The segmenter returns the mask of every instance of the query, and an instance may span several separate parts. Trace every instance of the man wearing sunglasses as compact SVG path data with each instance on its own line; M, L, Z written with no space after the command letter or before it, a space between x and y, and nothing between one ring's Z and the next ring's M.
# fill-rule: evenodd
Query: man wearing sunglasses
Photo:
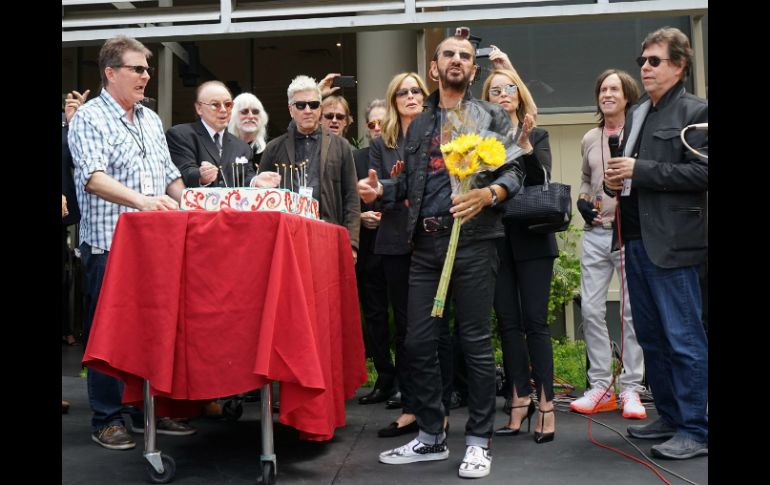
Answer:
M682 129L692 124L708 124L708 102L686 92L682 81L691 71L693 51L686 35L676 28L665 27L649 34L642 44L642 54L637 60L646 94L629 112L625 129L627 134L621 157L610 158L605 174L606 186L620 194L620 225L615 224L614 239L625 245L625 269L636 334L643 351L647 379L652 389L658 419L650 424L629 426L628 434L636 439L669 439L652 447L652 455L670 459L685 459L708 454L708 359L707 340L701 320L701 300L698 269L707 257L707 215L708 159L691 153L679 140ZM708 131L688 130L686 142L701 153L708 153Z
M454 218L463 217L450 288L455 309L456 323L465 355L469 386L468 419L465 429L465 454L457 472L463 478L487 477L491 470L490 444L495 410L495 371L490 322L498 262L496 239L504 235L501 210L494 207L519 190L521 182L517 161L510 159L496 170L479 174L474 181L474 190L452 197L451 182L440 150L441 134L448 111L460 106L478 114L479 130L497 133L503 138L512 130L510 118L499 105L473 99L468 88L476 72L474 47L468 39L468 30L460 28L456 35L443 40L437 47L429 67L430 78L438 80L439 88L424 101L425 109L410 125L404 142L405 170L396 177L380 182L374 169L369 171L369 178L359 181L358 188L364 203L380 198L385 209L408 198L409 206L405 238L413 247L409 277L407 337L404 345L408 363L419 432L416 438L403 446L379 453L380 463L395 464L447 459L449 455L444 424L445 409L442 403L442 379L437 356L439 333L437 326L447 323L430 315L443 266Z
M182 174L186 187L208 186L223 187L250 186L256 174L252 163L234 164L237 157L249 161L252 157L252 151L249 145L230 133L227 129L232 113L233 103L231 93L225 85L218 81L208 81L200 85L197 90L195 109L199 117L197 122L175 125L167 131L166 136L172 159Z
M260 169L279 172L282 176L281 187L299 192L302 186L312 190L312 195L319 203L319 212L322 220L347 228L352 246L353 258L357 256L360 220L360 204L356 189L356 173L351 148L347 141L321 126L321 91L314 79L304 75L294 78L287 89L288 109L292 119L286 133L270 141L263 152Z
M106 40L99 53L98 62L103 88L99 96L78 109L71 120L68 141L75 167L74 174L77 200L81 215L79 234L84 276L85 309L84 334L88 338L99 295L114 231L120 215L125 212L159 210L177 210L184 185L179 171L171 159L158 115L141 104L150 75L147 62L152 53L140 42L124 35ZM89 403L93 413L91 421L93 441L107 449L125 450L135 448L135 442L126 429L122 415L122 382L90 367L88 374ZM196 431L188 424L161 417L157 430L161 434L189 435ZM137 423L144 421L140 413L133 412L132 419Z

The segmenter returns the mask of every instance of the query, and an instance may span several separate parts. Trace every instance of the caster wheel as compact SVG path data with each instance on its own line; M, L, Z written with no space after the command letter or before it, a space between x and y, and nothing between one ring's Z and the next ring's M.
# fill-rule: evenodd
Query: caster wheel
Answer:
M262 462L262 475L258 478L257 483L259 485L274 485L276 480L275 473L274 464L271 462Z
M145 466L149 483L158 484L163 484L171 482L175 475L176 467L175 462L172 457L165 455L161 455L161 460L165 471L162 474L158 473L152 465L148 462Z
M223 417L229 421L236 421L242 416L243 412L243 406L241 402L233 400L228 400L224 405L222 411Z

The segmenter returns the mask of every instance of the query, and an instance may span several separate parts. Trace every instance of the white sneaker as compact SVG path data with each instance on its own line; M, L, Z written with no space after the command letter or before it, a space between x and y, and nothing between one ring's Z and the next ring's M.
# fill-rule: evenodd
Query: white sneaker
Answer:
M489 475L491 468L491 455L490 450L479 446L471 445L467 446L465 456L459 468L459 476L466 478L479 478Z
M630 390L626 390L620 393L620 397L623 404L623 408L622 417L630 419L645 419L647 416L646 410L640 400L639 394L635 391Z
M593 388L586 391L582 397L573 401L570 405L570 410L583 414L593 414L599 412L612 411L617 409L617 397L613 391L604 392L608 390L601 388Z
M414 438L412 441L400 447L385 451L379 454L379 461L388 464L403 464L424 461L442 460L447 459L449 455L449 451L445 441L439 444L433 445L427 445Z

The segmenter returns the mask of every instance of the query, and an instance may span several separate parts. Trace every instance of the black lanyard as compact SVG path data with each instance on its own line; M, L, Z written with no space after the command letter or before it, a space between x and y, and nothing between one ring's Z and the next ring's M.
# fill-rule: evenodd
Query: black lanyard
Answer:
M143 131L141 125L140 118L135 111L136 125L138 126L139 134L138 138L134 133L129 127L127 123L121 118L121 121L123 125L130 134L139 147L143 159L146 159L146 150L143 138Z

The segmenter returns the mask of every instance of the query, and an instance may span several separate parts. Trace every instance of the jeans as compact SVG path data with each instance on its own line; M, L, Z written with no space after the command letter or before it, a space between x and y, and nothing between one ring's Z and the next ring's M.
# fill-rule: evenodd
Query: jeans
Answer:
M590 363L587 374L591 388L608 389L612 378L611 367L611 342L605 317L607 293L613 272L617 272L620 281L627 281L620 275L620 251L611 252L612 230L596 226L583 233L581 265L581 308L587 355ZM623 305L622 354L623 370L618 379L621 390L632 390L638 392L644 389L641 384L644 374L644 362L642 350L638 342L633 324L629 295L626 287L621 295Z
M460 237L450 285L455 312L455 323L467 365L469 389L468 408L469 417L466 426L466 445L487 446L493 431L495 396L495 370L491 338L490 312L492 304L498 261L494 240L465 241ZM407 336L405 346L408 357L413 389L414 406L420 431L419 439L426 443L443 435L443 418L447 411L442 400L446 383L442 378L439 362L439 342L446 331L446 319L438 319L430 316L449 241L449 230L442 233L416 233L410 271Z
M707 396L708 392L708 355L707 340L701 320L701 297L698 279L698 267L662 268L655 265L650 259L641 240L632 240L625 243L627 280L638 341L643 350L647 373L647 380L651 388L657 412L665 422L677 428L677 434L685 435L699 442L708 442Z
M87 381L87 388L90 406L93 413L91 423L92 431L96 431L107 426L124 423L121 413L122 409L123 382L111 376L99 372L88 368ZM84 338L86 342L89 336L106 266L108 255L107 250L102 254L92 254L90 245L84 242L80 246L84 277L84 293L85 307ZM141 422L142 410L138 410L139 418L137 422Z

